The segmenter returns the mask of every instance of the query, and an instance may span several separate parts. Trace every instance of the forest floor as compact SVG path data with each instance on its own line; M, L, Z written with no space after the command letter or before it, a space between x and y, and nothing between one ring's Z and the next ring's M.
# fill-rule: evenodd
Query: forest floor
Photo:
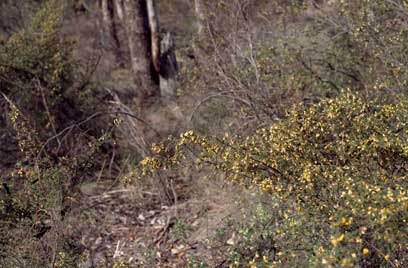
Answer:
M113 186L103 182L89 184L82 187L83 199L81 209L82 220L73 219L73 224L81 222L81 226L74 228L81 230L78 238L86 248L87 256L83 263L81 268L102 267L116 267L113 265L122 262L139 267L184 267L195 258L213 263L217 267L222 267L225 261L221 253L221 248L215 250L208 244L210 239L216 232L222 222L233 214L238 214L239 206L237 202L233 202L233 186L224 185L220 182L209 181L203 177L194 182L186 182L178 181L173 188L178 199L170 206L163 205L155 193L139 190L134 187Z

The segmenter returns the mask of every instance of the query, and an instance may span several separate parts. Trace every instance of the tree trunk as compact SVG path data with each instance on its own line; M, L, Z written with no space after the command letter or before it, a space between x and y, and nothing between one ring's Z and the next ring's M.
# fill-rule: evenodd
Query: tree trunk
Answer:
M160 90L161 96L174 96L176 87L176 77L178 69L172 36L170 33L166 33L166 34L161 41L160 38L159 22L156 9L155 2L154 0L147 0L147 4L149 27L151 34L151 42L152 62L156 72L159 74L160 80Z
M166 34L161 41L161 45L160 68L160 91L162 96L174 96L176 92L177 80L176 81L178 70L178 66L175 51L172 35L170 33L166 33Z
M127 33L131 65L137 89L132 95L138 99L144 99L150 96L157 95L159 90L158 83L154 82L158 80L157 72L154 70L151 58L151 34L149 28L147 5L146 0L124 0L124 6L126 25L125 25Z
M116 23L114 19L114 11L113 4L112 0L101 0L100 5L102 21L101 23L102 27L102 43L104 47L110 49L114 53L116 60L117 65L120 67L124 67L124 57L121 45L118 34L117 27Z
M124 20L124 15L123 4L123 0L113 0L114 2L116 13L120 21L123 22Z
M195 10L196 16L196 20L197 34L200 39L203 38L204 33L205 21L205 14L203 9L202 0L194 0Z
M152 60L154 68L157 73L160 73L160 36L159 23L154 0L147 0L147 5L148 17L149 27L151 34L151 46Z

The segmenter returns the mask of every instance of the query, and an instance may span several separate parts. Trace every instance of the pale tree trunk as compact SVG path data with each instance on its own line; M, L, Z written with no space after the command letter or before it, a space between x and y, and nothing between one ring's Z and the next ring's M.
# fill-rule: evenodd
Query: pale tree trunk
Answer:
M160 37L160 30L158 17L154 0L123 0L125 23L127 33L131 64L136 83L140 92L141 98L158 94L160 92L162 96L171 96L175 94L177 67L177 63L172 39L170 34L167 34L161 42Z
M160 74L160 36L159 23L156 9L155 2L154 0L147 0L147 5L148 17L149 27L151 35L151 50L152 62L156 72Z
M103 46L105 48L109 46L110 42L111 24L111 18L109 12L108 4L108 0L100 0L99 6L100 4L101 28L101 42Z
M124 0L124 6L126 25L125 24L128 39L128 43L130 54L131 67L133 72L135 82L137 87L135 92L133 92L135 97L140 101L147 97L157 95L159 90L157 83L154 82L154 78L157 78L157 74L152 66L151 55L151 39L149 27L146 0Z
M124 0L113 0L114 2L116 13L121 23L122 22L123 24L124 18L123 1Z
M148 15L149 27L151 34L151 44L152 62L156 72L159 74L160 80L160 90L161 96L171 96L175 95L176 83L176 77L178 69L177 65L176 56L174 50L174 45L172 37L170 33L167 33L160 41L160 35L159 22L156 8L154 0L147 0L147 7Z
M205 52L205 44L207 44L207 42L205 42L206 36L206 30L205 32L207 20L206 19L205 11L205 7L203 3L203 0L194 0L195 23L196 29L196 34L192 44L192 47L194 52L194 56L195 62L197 65L201 65L202 63L207 61L207 55Z
M194 0L194 4L196 17L196 20L197 34L200 39L204 37L205 21L205 14L203 8L202 0Z
M102 20L105 26L105 27L109 27L111 23L110 22L111 19L108 4L108 0L101 0L101 6Z

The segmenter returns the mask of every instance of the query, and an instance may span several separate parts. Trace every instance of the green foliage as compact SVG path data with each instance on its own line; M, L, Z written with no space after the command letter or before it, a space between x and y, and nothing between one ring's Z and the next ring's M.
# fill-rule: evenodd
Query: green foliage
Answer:
M177 219L175 223L174 229L175 235L176 238L182 240L180 241L185 241L187 237L187 234L189 226L188 226L186 222L181 219Z
M1 259L0 264L6 267L43 267L51 263L56 267L66 268L76 267L80 259L80 253L71 239L70 234L63 226L64 220L67 216L72 205L79 202L80 197L74 189L76 183L75 179L87 172L91 171L96 163L92 163L95 159L101 145L107 140L108 135L104 135L97 139L90 140L88 146L77 151L78 155L72 156L66 155L56 159L41 153L42 147L35 130L28 129L26 121L22 118L21 113L15 106L11 105L11 120L13 121L20 150L22 154L21 160L17 162L14 168L5 174L1 179L4 190L0 195L0 216L2 223L0 230L1 237L0 242L2 246L0 252Z
M188 257L187 264L183 267L186 268L208 268L209 266L203 261L196 257L190 257L189 259Z
M33 19L29 27L9 37L0 46L0 99L8 109L7 126L12 132L19 149L18 160L13 168L1 170L0 179L2 186L0 194L0 267L77 267L81 253L80 247L72 239L72 230L63 224L70 212L72 205L79 202L80 197L75 188L97 164L97 155L101 146L109 137L110 132L100 130L94 134L88 134L89 130L84 123L71 125L74 115L83 114L78 100L72 98L72 91L83 90L76 87L78 75L74 69L79 67L72 58L73 44L63 39L60 32L63 9L57 1L47 1ZM73 140L69 134L75 135Z
M278 254L274 238L276 230L275 229L276 215L272 214L273 210L262 204L258 204L253 210L247 211L243 208L244 213L240 215L241 221L239 222L235 222L231 220L232 224L227 224L229 232L232 233L230 240L225 241L227 245L226 258L228 261L228 267L256 267L263 268L270 267L270 263L275 259Z
M402 267L407 265L406 245L408 232L406 228L408 199L407 185L408 135L408 102L406 98L395 104L383 104L379 102L365 100L360 95L346 91L336 98L323 100L312 106L296 105L288 111L287 118L273 125L268 129L260 129L253 135L243 138L226 136L222 139L200 136L191 131L181 134L180 139L170 141L169 147L158 145L154 146L155 156L144 159L141 163L142 174L158 169L168 169L190 158L192 151L198 165L208 164L217 172L224 172L230 180L250 188L256 186L271 194L277 204L275 242L280 254L275 260L272 267L328 267L332 266L351 267L387 267L391 265ZM173 150L175 154L168 155Z
M62 19L62 8L54 1L49 1L45 5L36 15L28 27L9 37L0 47L0 66L1 82L4 83L3 89L9 94L14 95L18 94L21 99L25 100L24 105L32 104L31 98L44 94L49 102L51 106L58 104L58 99L64 91L69 87L73 80L73 69L75 66L71 56L73 47L71 43L61 38L60 34L60 30ZM40 92L44 90L47 92Z

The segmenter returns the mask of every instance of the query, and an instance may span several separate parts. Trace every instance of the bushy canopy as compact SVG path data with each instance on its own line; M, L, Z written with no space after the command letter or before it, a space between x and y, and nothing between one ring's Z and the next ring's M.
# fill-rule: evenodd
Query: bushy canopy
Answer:
M407 180L408 146L408 103L406 98L395 104L381 104L374 101L367 101L357 94L346 91L336 98L323 100L311 106L297 105L290 109L285 119L248 137L225 137L220 139L196 135L191 131L182 134L179 139L166 146L162 144L152 147L158 154L143 161L141 168L144 173L157 169L166 169L184 162L195 161L199 164L209 164L215 171L225 173L227 178L248 187L260 186L264 191L270 193L276 202L276 234L275 239L282 254L274 260L277 268L283 264L294 267L318 266L367 267L389 267L390 263L401 267L407 264L403 253L407 250L408 188ZM191 152L197 157L191 158Z

